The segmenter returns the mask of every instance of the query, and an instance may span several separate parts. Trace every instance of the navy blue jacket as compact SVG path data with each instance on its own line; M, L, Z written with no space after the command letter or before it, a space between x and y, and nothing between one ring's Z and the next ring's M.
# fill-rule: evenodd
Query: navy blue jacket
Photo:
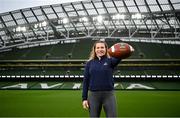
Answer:
M113 57L109 58L105 56L104 56L99 60L98 58L91 60L86 63L84 74L83 87L82 99L85 100L87 100L88 94L88 90L93 91L109 91L114 89L114 85L113 72L115 66L117 66L120 61L120 59L114 58Z

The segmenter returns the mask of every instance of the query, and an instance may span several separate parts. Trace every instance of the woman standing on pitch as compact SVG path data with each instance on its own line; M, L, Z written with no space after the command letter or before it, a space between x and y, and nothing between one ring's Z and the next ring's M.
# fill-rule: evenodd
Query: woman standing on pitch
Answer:
M114 93L114 86L113 73L114 67L116 67L120 61L120 59L114 58L109 56L108 51L108 47L105 41L98 41L93 45L89 60L86 64L84 74L83 87L83 91L82 96L83 102L82 104L84 109L89 109L90 115L90 117L100 117L100 115L102 107L103 107L106 115L106 117L115 117L117 116L116 105L116 101ZM88 97L88 90L90 91Z

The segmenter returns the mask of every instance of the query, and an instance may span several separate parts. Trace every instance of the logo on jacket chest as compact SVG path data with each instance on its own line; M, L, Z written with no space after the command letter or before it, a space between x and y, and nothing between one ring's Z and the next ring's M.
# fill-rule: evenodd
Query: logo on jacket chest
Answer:
M109 64L106 62L102 65L107 66Z

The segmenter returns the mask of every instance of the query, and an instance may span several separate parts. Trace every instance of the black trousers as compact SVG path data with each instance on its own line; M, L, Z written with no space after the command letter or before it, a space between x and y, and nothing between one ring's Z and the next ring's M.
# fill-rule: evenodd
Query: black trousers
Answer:
M114 93L114 91L90 91L89 98L88 97L89 102L90 110L89 108L90 116L91 117L100 117L100 115L102 107L103 107L104 111L105 111L106 117L117 117L116 104L116 99Z

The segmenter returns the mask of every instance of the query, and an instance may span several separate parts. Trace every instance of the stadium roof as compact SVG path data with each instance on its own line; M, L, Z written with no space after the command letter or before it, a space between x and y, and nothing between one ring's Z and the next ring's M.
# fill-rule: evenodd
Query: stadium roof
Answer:
M24 0L1 0L0 3L0 13L2 13L16 10L21 9L33 7L39 6L50 5L55 4L59 4L71 2L82 1L86 1L84 0L26 0L28 1Z
M87 1L81 1L69 3L57 4L28 8L2 13L0 15L0 51L5 51L12 48L29 47L42 44L46 45L58 43L61 41L78 39L97 38L110 38L119 39L125 41L147 42L179 44L180 38L180 0L93 0Z

